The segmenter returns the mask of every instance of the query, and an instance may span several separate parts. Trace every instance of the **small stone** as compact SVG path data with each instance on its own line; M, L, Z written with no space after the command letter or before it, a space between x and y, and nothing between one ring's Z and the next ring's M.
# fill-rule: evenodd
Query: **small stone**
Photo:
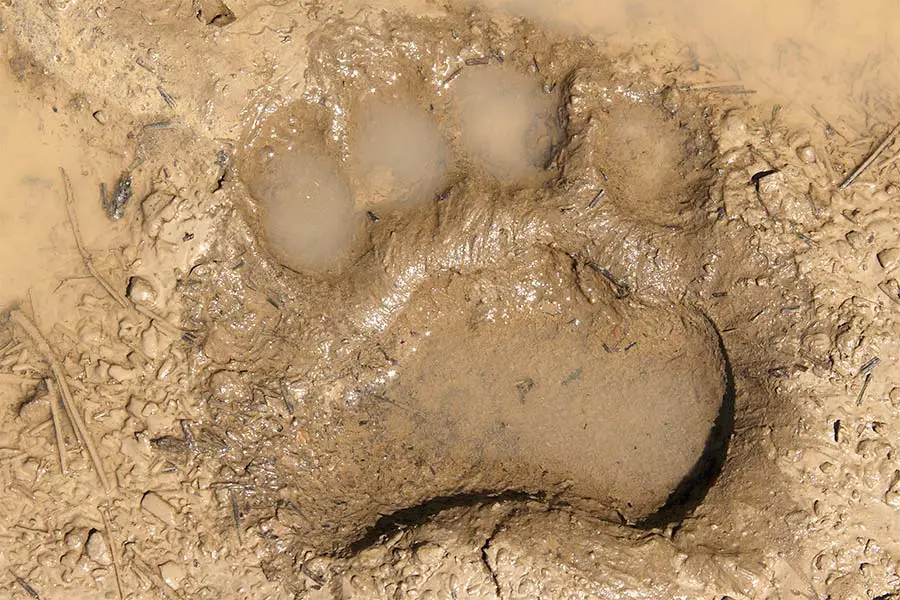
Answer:
M171 374L175 367L175 363L171 358L167 358L160 366L157 372L156 376L157 380L162 381L168 378Z
M421 565L438 565L446 554L446 553L440 545L425 543L420 546L415 550L414 557Z
M884 500L885 503L894 508L900 508L900 493L892 491L888 491L885 495Z
M817 162L817 155L815 149L810 145L806 145L797 149L797 155L800 160L807 164L811 164Z
M896 408L900 408L900 387L894 387L889 391L888 397L892 405Z
M100 110L97 110L92 113L93 118L100 124L102 125L107 122L107 118L104 112Z
M135 371L132 369L127 369L118 365L112 365L109 369L109 376L120 383L131 380L135 377Z
M175 526L177 510L154 491L147 491L141 501L141 508L167 525L171 526Z
M152 193L143 200L141 207L145 222L149 221L155 217L167 206L173 203L176 196L159 191Z
M109 364L102 360L95 362L89 362L85 367L85 374L87 378L97 380L104 380L108 378Z
M150 327L141 334L140 344L142 352L152 359L157 357L159 346L159 338L156 330L154 327Z
M185 576L185 572L182 566L172 561L167 562L159 565L160 574L167 585L176 590L180 589L181 582Z
M880 265L887 271L894 269L900 262L900 248L887 248L877 254L877 258Z
M804 523L808 520L808 514L804 511L799 510L791 512L784 517L785 522L790 526L794 527L798 527Z
M87 532L82 528L76 528L67 533L64 540L67 547L74 550L81 548L84 544Z
M845 236L846 241L854 250L858 250L864 247L865 243L865 238L861 232L853 230L848 232Z
M81 555L80 550L70 550L63 555L60 560L60 564L68 568L72 568L78 561Z
M156 292L152 285L146 280L140 277L134 276L130 278L127 290L127 296L135 302L146 304L147 303L153 303L156 299Z
M55 397L51 396L41 398L37 397L30 399L19 406L18 411L18 417L29 424L36 424L44 422L50 417L50 402L56 401Z
M327 581L329 578L331 565L331 561L328 557L322 556L318 556L307 560L304 564L304 570L320 581Z
M42 469L41 463L37 460L33 458L28 458L23 461L18 470L18 473L26 479L32 481L36 479L40 470Z
M823 332L815 332L804 335L802 339L802 343L810 355L817 358L824 357L831 348L831 341L828 335Z
M726 151L744 147L747 143L749 138L745 122L738 114L732 111L728 113L722 121L719 130L719 146L721 150Z
M85 549L88 557L92 560L101 565L106 566L112 564L111 553L106 541L102 534L98 530L93 530L88 537Z
M900 470L895 470L890 484L885 494L884 501L889 505L895 508L900 508Z
M136 397L131 397L126 405L126 409L129 414L134 417L140 417L145 407L146 403L143 399Z

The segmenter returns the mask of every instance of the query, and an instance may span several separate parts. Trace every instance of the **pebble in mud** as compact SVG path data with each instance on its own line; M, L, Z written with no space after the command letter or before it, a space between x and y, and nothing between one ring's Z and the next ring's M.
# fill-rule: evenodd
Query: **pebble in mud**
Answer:
M118 382L122 383L134 379L136 375L135 369L130 369L117 365L113 365L109 367L108 373L111 378Z
M150 327L143 332L142 333L140 339L140 345L142 352L152 359L157 357L159 349L159 336L155 327Z
M134 301L140 303L154 303L157 295L155 290L152 284L144 278L135 276L130 279L126 292L129 298Z
M72 549L78 549L83 546L87 537L88 533L84 528L76 528L67 533L64 539L66 546Z
M90 534L85 545L85 550L89 558L101 565L106 566L112 564L112 560L110 550L103 534L94 529Z
M803 162L807 164L811 164L817 162L817 155L814 147L810 145L805 145L797 149L797 155L799 159Z
M153 491L148 491L143 497L141 501L141 508L148 513L155 517L168 526L174 526L176 523L177 510L157 493Z
M900 248L891 247L893 248L888 248L881 251L877 254L877 259L879 263L885 271L891 271L895 269L900 262Z
M893 407L900 408L900 387L893 387L890 391L888 397Z
M176 590L181 589L181 583L185 576L184 568L180 565L172 561L168 561L158 566L159 568L160 574L166 584Z

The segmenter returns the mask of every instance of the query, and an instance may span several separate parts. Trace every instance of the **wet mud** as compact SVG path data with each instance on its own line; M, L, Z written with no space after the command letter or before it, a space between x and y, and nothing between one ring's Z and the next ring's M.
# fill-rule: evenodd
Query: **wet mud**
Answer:
M204 2L176 6L2 5L5 62L0 101L20 107L41 142L67 134L58 162L35 179L25 158L0 170L12 190L38 190L46 227L29 204L2 203L3 214L26 220L2 252L46 228L45 247L24 245L21 263L2 255L4 318L0 332L0 480L3 592L13 598L670 598L889 598L898 584L897 380L897 185L891 157L881 157L853 183L841 186L873 149L894 149L890 126L880 124L848 146L849 130L821 116L800 126L789 109L698 79L701 67L666 47L620 46L486 8L412 6L408 10ZM118 71L121 94L98 82L99 71Z

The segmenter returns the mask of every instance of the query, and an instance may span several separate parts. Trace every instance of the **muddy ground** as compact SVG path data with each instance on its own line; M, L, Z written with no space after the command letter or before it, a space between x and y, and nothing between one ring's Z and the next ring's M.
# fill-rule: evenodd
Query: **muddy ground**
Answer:
M774 99L722 75L678 40L626 44L485 8L412 2L397 6L287 2L18 2L0 2L0 105L4 107L0 263L0 595L12 598L547 598L889 598L900 592L900 418L900 223L897 131L880 98L857 120Z

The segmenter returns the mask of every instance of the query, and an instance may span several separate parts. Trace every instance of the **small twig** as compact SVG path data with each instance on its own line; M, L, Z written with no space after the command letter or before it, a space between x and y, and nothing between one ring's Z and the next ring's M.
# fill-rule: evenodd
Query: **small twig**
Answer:
M121 564L116 541L113 536L112 530L110 524L110 519L107 507L97 507L101 515L108 539L113 562L114 572L119 596L120 600L124 600L124 595L121 577Z
M240 513L236 492L234 488L229 488L230 499L232 511L232 516L235 524L238 541L239 544L242 544Z
M461 74L464 67L460 66L449 74L446 79L442 82L441 87L446 87L455 79Z
M156 130L169 129L173 127L172 123L169 121L163 121L159 122L155 122L143 125L141 129L148 130Z
M169 93L165 91L161 85L157 85L157 89L160 95L164 101L170 108L174 109L177 105L175 100Z
M130 565L135 572L152 582L165 597L169 600L181 600L180 594L175 590L138 555L136 551L132 551L133 555Z
M606 189L601 189L594 197L589 203L588 208L592 209L601 201L606 194Z
M615 289L617 298L621 299L626 297L630 294L630 289L627 283L619 280L608 270L592 262L588 262L587 266L607 280Z
M64 169L60 168L61 173L64 181L66 197L66 205L70 223L79 253L90 274L121 307L126 309L132 308L152 321L155 321L160 330L176 338L181 337L183 331L178 327L170 323L150 309L139 304L132 302L116 290L106 279L101 276L94 266L90 254L85 247L74 208L74 195L69 177Z
M186 444L190 450L195 456L199 454L199 451L197 443L191 431L187 420L182 419L180 422L180 425L184 435Z
M743 87L743 82L739 80L724 80L722 81L713 81L690 83L679 87L686 90L706 90L727 87Z
M172 324L156 312L145 306L134 302L132 305L136 311L152 321L164 333L169 335L174 338L181 338L185 333L182 329Z
M65 374L58 360L53 353L47 341L30 319L19 310L13 310L10 316L11 320L18 324L32 340L38 350L48 362L58 385L65 410L75 430L77 436L88 452L90 459L105 492L109 493L110 487L95 446L89 435L83 418L77 407Z
M67 477L68 473L66 458L66 453L65 442L62 431L58 404L59 400L53 382L49 379L45 380L48 391L48 397L50 404L50 412L53 425L58 453L59 462L62 475Z
M900 152L898 152L893 156L885 161L879 166L882 170L886 169L892 165L900 161Z
M862 376L867 375L873 371L881 362L881 358L876 356L871 359L861 366L859 370L859 375Z
M746 94L748 95L757 93L756 90L749 89L740 84L708 83L710 84L700 84L687 86L686 89L691 90L706 90L712 92L724 94Z
M45 421L34 427L28 431L29 435L33 436L41 433L52 426L52 418Z
M38 592L32 587L22 578L18 576L10 569L7 571L13 576L16 581L23 589L27 594L36 600L40 600L40 596Z
M839 189L845 189L855 181L891 144L900 133L900 122L889 133L879 145L844 181L839 187Z
M865 376L862 387L857 398L856 405L859 406L862 404L864 396L866 392L870 382L872 376L871 372L867 372Z
M78 250L86 267L90 273L115 301L123 308L128 308L128 303L125 298L112 287L99 273L94 266L91 257L84 245L74 206L75 202L70 179L65 171L61 166L60 171L62 175L64 183L66 198L66 205L68 216Z

